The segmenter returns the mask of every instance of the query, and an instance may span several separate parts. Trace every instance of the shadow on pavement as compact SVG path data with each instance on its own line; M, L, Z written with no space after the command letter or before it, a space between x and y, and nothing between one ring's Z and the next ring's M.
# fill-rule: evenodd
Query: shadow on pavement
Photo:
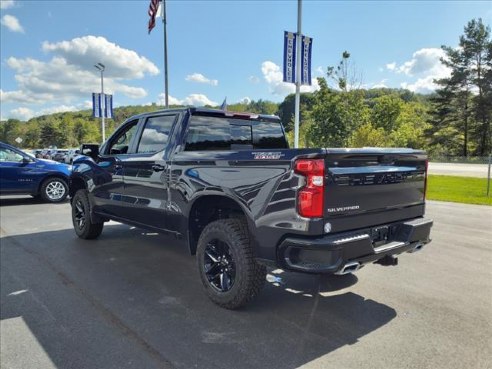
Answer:
M122 367L249 368L296 368L346 345L354 344L362 337L380 328L396 317L396 311L390 307L346 290L357 282L356 276L324 277L271 271L267 284L258 298L242 310L230 311L219 308L208 300L202 290L194 259L172 239L120 225L108 225L99 240L85 241L76 238L72 229L1 238L1 320L21 317L56 367L86 368L91 367L118 368Z

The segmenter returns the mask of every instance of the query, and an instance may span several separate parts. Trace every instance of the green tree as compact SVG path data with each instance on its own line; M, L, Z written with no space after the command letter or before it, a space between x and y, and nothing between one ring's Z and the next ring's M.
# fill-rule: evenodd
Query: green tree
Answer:
M290 94L285 97L283 102L279 104L277 110L276 114L278 114L281 120L283 125L286 129L288 131L292 130L294 126L295 102L295 94ZM312 110L315 103L315 97L313 93L300 93L300 126L302 126L307 119L309 114Z
M447 56L440 61L451 69L451 76L436 81L440 88L436 91L436 95L433 100L434 105L432 121L433 125L429 130L433 140L431 144L446 147L445 143L453 140L460 140L462 149L460 153L466 157L469 153L471 139L474 153L483 156L489 153L491 149L491 135L490 124L492 112L492 41L490 37L490 27L486 27L481 19L469 21L464 30L464 35L460 36L459 49L446 46L442 47ZM449 154L458 154L453 149L457 144L453 142L449 147ZM458 133L453 136L454 132Z
M360 126L370 121L370 112L369 108L365 102L363 90L350 90L342 83L344 90L339 91L329 88L326 78L318 78L320 89L315 94L315 103L312 110L311 117L314 123L309 131L310 136L314 145L321 147L342 147L347 146L350 134Z
M397 123L398 118L402 110L404 103L399 96L391 94L392 95L385 95L378 97L373 100L373 105L371 113L371 120L375 127L379 127L385 129L383 130L391 131L398 128Z
M17 119L8 119L7 121L3 121L0 126L0 140L4 142L8 143L12 145L17 145L15 141L16 138L21 136L22 127L23 123Z

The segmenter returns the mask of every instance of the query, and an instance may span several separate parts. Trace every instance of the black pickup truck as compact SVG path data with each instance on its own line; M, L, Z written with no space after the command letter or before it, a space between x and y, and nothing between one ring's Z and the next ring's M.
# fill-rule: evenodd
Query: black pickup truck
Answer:
M161 111L135 116L124 122L102 146L92 145L83 148L84 155L75 160L69 186L72 208L72 218L76 234L83 239L94 239L102 233L104 222L112 220L172 235L196 256L199 274L209 298L220 306L231 309L240 307L257 295L265 282L266 266L307 273L345 274L354 272L366 264L396 265L399 253L418 251L428 242L432 220L424 219L427 164L426 152L409 149L289 149L279 117L208 109L186 108Z

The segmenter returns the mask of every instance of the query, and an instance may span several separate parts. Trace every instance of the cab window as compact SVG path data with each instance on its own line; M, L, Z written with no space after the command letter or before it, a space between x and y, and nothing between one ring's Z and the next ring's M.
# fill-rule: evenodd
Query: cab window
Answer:
M134 137L137 130L138 120L135 120L127 124L124 129L118 132L115 136L111 138L107 151L107 153L111 155L126 154L128 153L133 136Z

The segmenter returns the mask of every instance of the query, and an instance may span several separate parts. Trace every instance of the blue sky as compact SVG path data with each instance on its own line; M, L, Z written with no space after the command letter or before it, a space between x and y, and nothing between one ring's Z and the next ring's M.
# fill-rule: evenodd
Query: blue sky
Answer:
M113 92L115 106L143 104L162 101L163 85L163 30L160 18L151 34L147 35L148 9L149 1L37 1L1 0L1 56L1 117L27 119L33 116L59 111L89 108L90 92L99 90L99 76L93 65L96 61L107 65L105 76L106 92ZM230 103L251 99L281 101L294 87L281 82L283 30L296 31L297 1L171 1L167 0L170 85L171 102L187 104L221 103L225 96ZM303 5L303 34L313 38L313 76L321 76L327 66L337 64L344 49L349 51L353 62L362 76L362 87L405 87L418 92L427 93L433 91L432 79L445 76L448 72L440 63L441 45L456 46L465 24L473 18L482 17L486 24L492 24L492 6L490 1L305 1ZM316 90L316 84L305 89Z

